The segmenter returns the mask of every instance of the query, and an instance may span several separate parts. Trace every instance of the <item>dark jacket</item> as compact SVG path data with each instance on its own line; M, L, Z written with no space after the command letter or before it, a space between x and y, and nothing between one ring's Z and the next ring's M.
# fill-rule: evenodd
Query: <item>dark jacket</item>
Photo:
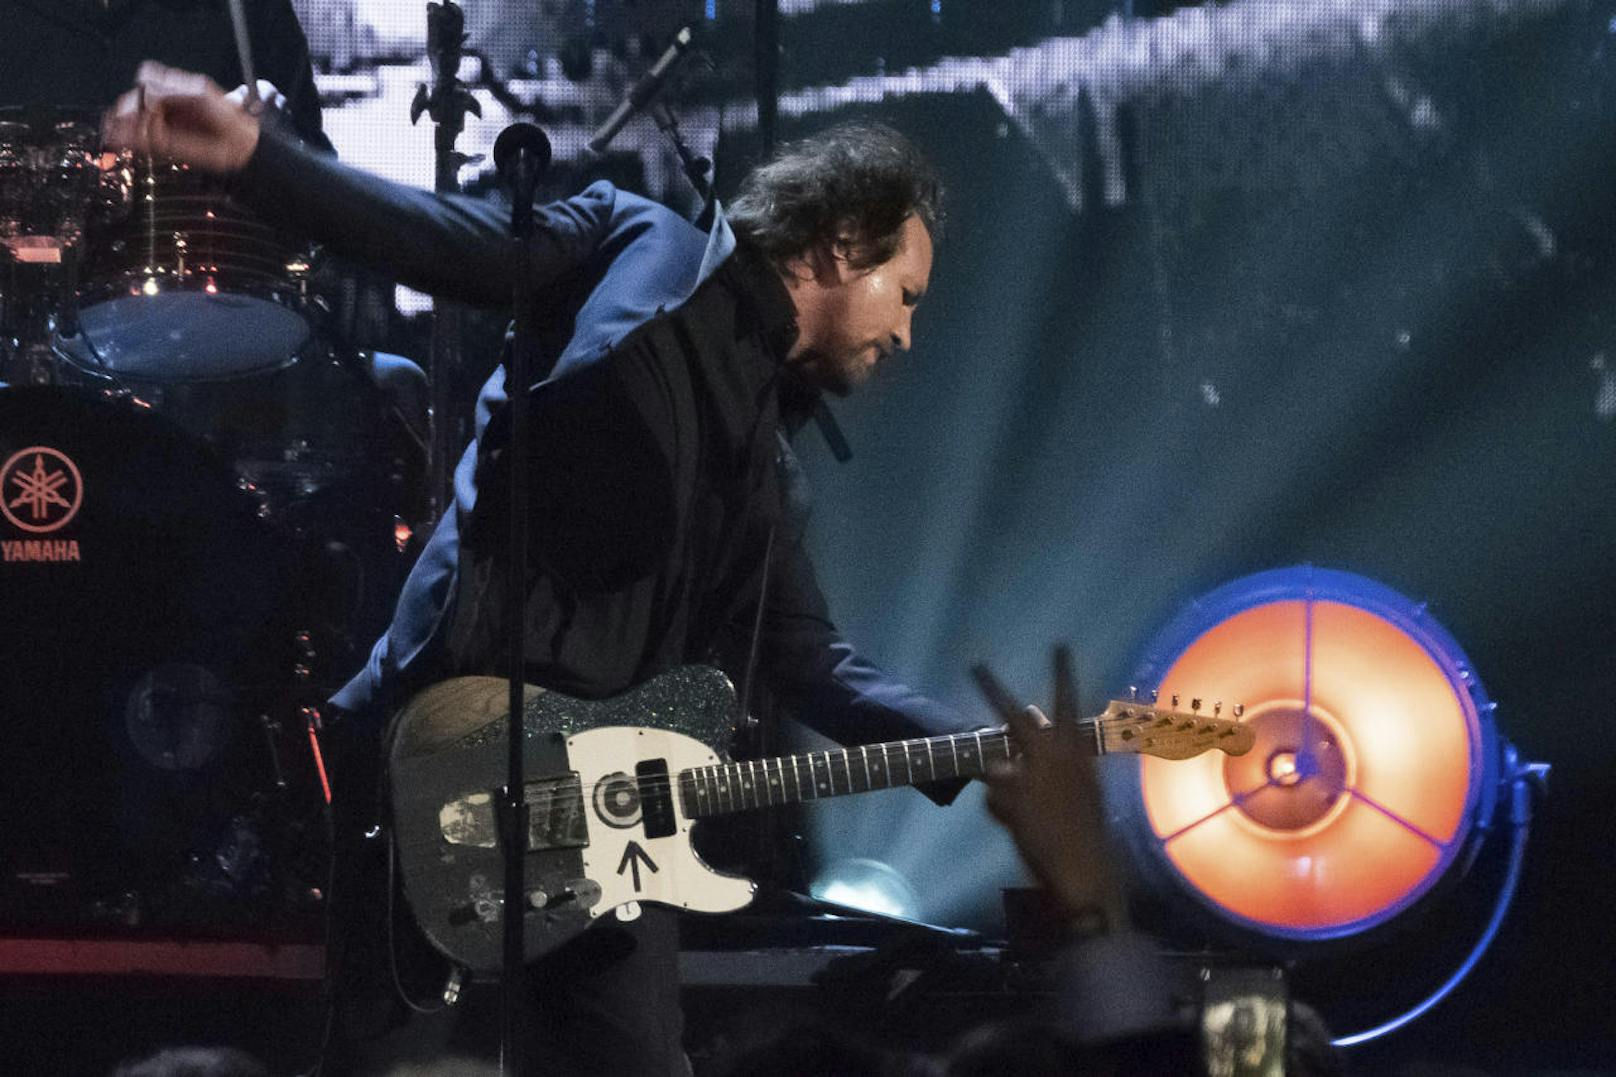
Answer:
M795 336L792 304L775 271L736 243L720 212L710 233L644 199L599 182L579 195L537 210L538 246L529 281L540 297L542 334L555 371L532 391L535 455L526 465L532 485L534 548L527 587L527 678L584 697L613 694L675 665L712 660L751 631L770 528L778 528L759 665L771 688L815 728L847 744L966 729L959 716L894 682L855 654L834 629L801 540L800 484L781 433L812 401L785 376L781 362ZM517 271L501 207L473 199L442 196L377 180L268 134L238 184L238 194L262 212L319 238L342 255L386 267L417 288L486 307L507 305ZM462 672L500 672L505 488L504 368L485 385L477 410L477 439L456 472L456 511L444 517L407 584L392 626L361 673L336 696L337 704L377 722L427 682Z

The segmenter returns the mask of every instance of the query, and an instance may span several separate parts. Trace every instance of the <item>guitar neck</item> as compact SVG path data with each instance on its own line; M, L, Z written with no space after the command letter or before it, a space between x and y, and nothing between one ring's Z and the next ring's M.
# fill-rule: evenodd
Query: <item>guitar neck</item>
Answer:
M1006 731L983 730L921 739L891 742L695 768L680 772L677 781L682 804L687 818L719 815L810 800L982 775L991 764L1009 759L1013 749ZM1098 755L1106 750L1099 720L1080 722Z

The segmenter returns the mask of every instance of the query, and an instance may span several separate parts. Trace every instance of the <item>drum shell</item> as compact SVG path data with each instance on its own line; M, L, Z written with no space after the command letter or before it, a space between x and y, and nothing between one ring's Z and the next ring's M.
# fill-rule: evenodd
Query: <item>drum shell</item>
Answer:
M71 326L88 234L124 214L130 196L118 156L100 152L98 116L52 109L0 107L0 379L23 383L53 379L48 346L52 324Z
M86 232L119 216L128 204L129 193L116 156L100 152L97 116L37 109L0 108L0 237L12 261L59 264L79 248Z
M172 382L124 376L114 382L209 445L218 456L231 462L240 478L256 489L266 512L277 511L301 499L337 488L365 503L407 515L420 454L380 389L362 372L362 358L316 343L294 362L260 373L229 379Z
M123 158L120 163L130 195L126 212L106 218L92 232L77 298L77 315L95 369L118 376L171 383L214 380L270 371L295 361L310 340L313 325L307 287L312 255L306 243L270 225L230 197L225 181L177 165Z
M204 933L293 924L312 915L312 891L321 877L316 781L296 714L318 695L299 675L301 619L295 600L296 547L265 520L228 463L173 422L131 402L60 388L0 389L0 464L20 455L26 468L72 470L79 478L78 506L61 524L0 520L0 646L8 671L0 683L0 713L8 749L0 759L0 915L9 925L85 929L144 929ZM15 466L0 478L13 493Z
M327 665L342 677L353 671L390 621L394 600L417 550L410 522L426 514L425 478L426 456L422 436L389 393L370 376L368 355L337 350L317 340L297 362L268 372L221 380L169 383L91 373L77 341L58 342L65 359L57 367L67 385L124 396L183 428L233 469L237 488L249 498L257 513L298 551L297 590L305 622L322 635Z

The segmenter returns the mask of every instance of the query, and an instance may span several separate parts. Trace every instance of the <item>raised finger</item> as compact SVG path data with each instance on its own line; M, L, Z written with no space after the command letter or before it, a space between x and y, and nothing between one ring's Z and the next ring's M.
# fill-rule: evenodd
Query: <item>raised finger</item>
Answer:
M1060 644L1054 650L1054 720L1059 723L1075 723L1079 718L1078 691L1075 669L1070 649L1066 644Z
M140 110L143 98L143 91L138 88L132 88L119 96L107 111L107 116L131 116L137 114Z
M1017 709L1011 716L1008 723L1012 738L1024 753L1030 745L1035 743L1039 735L1049 728L1049 720L1035 707L1031 705Z
M118 97L111 107L102 116L102 144L115 148L126 148L137 134L143 97L141 90L135 89L126 92Z
M981 692L991 708L1006 724L1012 724L1020 718L1022 706L986 665L980 663L972 667L972 674Z

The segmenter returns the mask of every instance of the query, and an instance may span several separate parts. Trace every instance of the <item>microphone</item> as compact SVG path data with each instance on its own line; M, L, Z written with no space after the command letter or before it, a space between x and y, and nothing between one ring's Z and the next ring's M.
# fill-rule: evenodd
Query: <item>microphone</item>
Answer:
M644 109L656 96L690 46L693 39L692 30L687 26L678 31L669 47L631 89L628 95L597 130L588 142L588 147L595 153L601 153L633 116Z
M513 235L524 235L532 214L532 203L539 177L549 166L553 154L549 140L539 127L529 122L516 122L506 127L496 139L492 152L496 170L511 192Z

